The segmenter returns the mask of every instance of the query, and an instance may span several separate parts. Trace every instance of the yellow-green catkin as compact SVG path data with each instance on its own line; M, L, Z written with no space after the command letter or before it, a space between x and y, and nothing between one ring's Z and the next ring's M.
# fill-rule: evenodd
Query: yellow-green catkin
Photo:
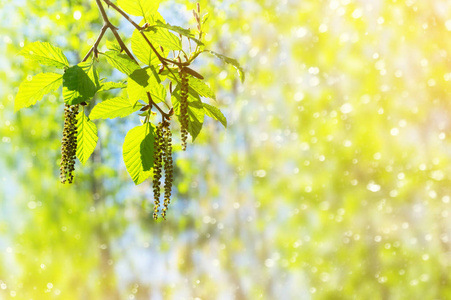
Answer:
M64 111L64 125L62 143L61 151L62 155L61 155L60 178L62 183L69 182L67 183L72 183L74 177L73 173L75 168L75 163L77 144L77 116L79 108L79 105L67 105L66 103Z
M160 180L162 176L163 148L163 125L160 121L156 128L156 133L154 143L154 155L153 178L153 183L154 205L153 219L158 219L159 208L160 204Z
M180 98L180 112L181 134L181 138L182 150L186 150L187 145L188 127L188 97L189 83L187 73L182 69L181 68L180 75L181 79Z
M173 179L173 171L172 148L172 134L169 126L169 122L164 122L164 145L163 149L164 153L164 161L165 181L164 188L165 192L164 197L164 207L162 211L162 216L165 220L170 201Z

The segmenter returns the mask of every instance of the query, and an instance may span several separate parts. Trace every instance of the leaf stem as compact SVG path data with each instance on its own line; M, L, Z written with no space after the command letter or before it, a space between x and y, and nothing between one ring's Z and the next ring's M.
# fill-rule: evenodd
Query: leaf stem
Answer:
M162 116L162 118L164 118L168 120L170 120L171 113L165 113L153 100L150 93L146 91L149 102L149 104L154 107L159 111Z

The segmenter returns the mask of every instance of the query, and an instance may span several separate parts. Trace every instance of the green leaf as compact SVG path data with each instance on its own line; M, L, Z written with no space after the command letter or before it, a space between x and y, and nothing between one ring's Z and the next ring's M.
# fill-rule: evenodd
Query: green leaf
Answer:
M204 117L205 113L202 102L200 100L199 95L195 92L191 90L188 94L188 131L192 137L192 141L194 142L201 130L203 125ZM173 92L172 96L172 100L174 111L180 121L180 90L178 86Z
M102 53L105 57L110 65L111 65L118 70L127 75L131 74L136 70L140 68L138 64L131 59L126 55L125 54L121 54L115 51L107 51L106 53Z
M137 185L141 183L153 173L149 170L153 167L154 161L154 134L153 136L154 128L149 122L145 124L131 129L127 134L124 141L123 150L123 157L126 168L129 174L135 183Z
M138 30L135 29L132 35L131 42L132 51L139 61L148 66L156 65L160 64L160 61L147 42ZM152 44L162 57L166 57L169 53L169 49L164 49L164 51L162 54L161 48L160 50L157 44Z
M63 53L61 49L50 44L46 42L37 41L30 44L25 47L18 53L25 57L33 60L43 65L49 66L53 66L62 69L69 68L69 63L66 57Z
M210 117L222 123L225 128L227 128L227 120L221 111L216 107L202 102L205 113Z
M171 30L180 34L192 40L198 44L199 45L204 45L201 41L194 37L196 36L188 29L185 29L181 27L168 24L169 23L164 23L159 20L157 20L156 23L156 25L149 27L152 31L152 27L156 27L165 28L169 30Z
M216 97L214 93L207 84L206 85L203 81L196 78L192 76L189 76L189 86L201 96L203 97L210 98L216 100Z
M44 95L55 90L59 88L62 83L62 75L54 73L41 73L31 78L31 81L26 80L21 83L18 93L15 99L14 108L16 112L22 108L30 106L36 104L37 101L41 100Z
M122 8L123 10L129 14L136 16L140 16L144 17L145 21L149 22L146 20L147 16L154 14L157 10L159 5L160 0L118 0L118 6Z
M97 131L96 125L87 117L83 111L77 115L77 146L76 155L82 164L85 164L93 152L96 146L98 140Z
M130 76L128 82L127 91L130 103L133 104L139 100L148 101L147 94L145 93L150 92L155 103L156 102L161 102L165 100L166 96L166 90L162 84L160 77L156 71L154 67L148 67L146 68L137 70L132 74Z
M215 56L219 58L224 62L228 64L230 64L238 71L241 82L243 83L245 79L245 75L244 71L240 65L237 60L230 58L218 53L209 50L205 50L204 52L208 52Z
M118 52L121 52L122 50L121 46L116 42L112 42L107 40L106 43L106 45L107 49Z
M207 84L203 81L188 74L188 80L190 88L191 89L198 93L200 96L216 100L216 97L214 93ZM177 82L182 82L178 73L174 72L175 77L171 74L173 73L168 73L168 76L173 79Z
M100 88L100 84L97 71L93 62L83 62L66 70L63 76L63 92L64 102L70 105L78 104L87 101L92 98L95 94Z
M157 44L161 46L165 49L174 50L182 50L182 46L180 38L175 35L168 30L164 28L153 28L153 30L147 31L145 31L145 34L151 42Z
M116 97L104 101L97 104L92 110L90 114L90 119L104 119L108 118L112 119L117 117L121 118L127 116L136 111L142 107L139 105L132 105L129 100L121 97Z
M101 79L100 85L101 85L99 90L98 91L98 92L111 90L112 89L122 89L127 87L127 83L126 81L122 82L103 82Z

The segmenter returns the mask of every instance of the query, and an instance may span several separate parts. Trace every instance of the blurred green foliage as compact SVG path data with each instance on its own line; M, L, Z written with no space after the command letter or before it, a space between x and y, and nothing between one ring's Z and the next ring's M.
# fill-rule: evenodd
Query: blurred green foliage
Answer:
M447 299L451 297L450 272L450 178L450 108L449 101L451 8L448 1L381 1L332 0L328 1L200 1L202 7L210 16L205 29L209 48L238 59L246 70L246 82L242 86L232 67L225 70L220 60L202 59L196 67L211 86L229 122L227 131L211 120L205 121L204 130L187 153L176 153L175 195L167 222L153 222L151 182L138 187L129 182L120 151L126 131L137 125L129 120L97 121L100 139L93 157L84 168L78 165L74 186L61 185L57 177L63 110L61 90L31 108L14 113L14 96L22 79L33 74L37 66L16 55L24 45L37 40L51 41L65 50L72 65L80 60L95 40L102 24L94 1L0 1L0 206L0 298L5 299L404 299ZM163 1L160 12L170 24L190 26L192 1ZM109 12L123 37L130 36L132 29Z

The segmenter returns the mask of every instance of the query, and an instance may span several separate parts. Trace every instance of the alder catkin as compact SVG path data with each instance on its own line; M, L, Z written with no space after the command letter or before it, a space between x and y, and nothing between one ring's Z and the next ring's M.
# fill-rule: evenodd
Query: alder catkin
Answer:
M164 201L164 207L162 211L162 216L165 220L170 201L172 185L173 181L173 171L172 148L172 134L169 126L169 122L164 122L164 144L163 148L164 154L164 161L165 181L164 190L165 188Z
M66 103L64 111L64 123L62 143L61 152L61 159L60 174L61 182L64 183L67 181L68 183L72 183L74 178L73 174L75 167L75 163L77 144L77 116L79 108L79 105L67 105Z
M162 176L162 162L163 154L163 125L160 121L156 128L156 134L154 142L154 155L153 178L153 182L154 204L154 208L153 217L155 220L158 219L159 208L160 204L160 180Z
M181 69L180 74L181 79L180 100L180 114L181 132L181 136L182 150L186 150L187 145L188 127L188 95L189 85L188 78L187 74L184 69Z

